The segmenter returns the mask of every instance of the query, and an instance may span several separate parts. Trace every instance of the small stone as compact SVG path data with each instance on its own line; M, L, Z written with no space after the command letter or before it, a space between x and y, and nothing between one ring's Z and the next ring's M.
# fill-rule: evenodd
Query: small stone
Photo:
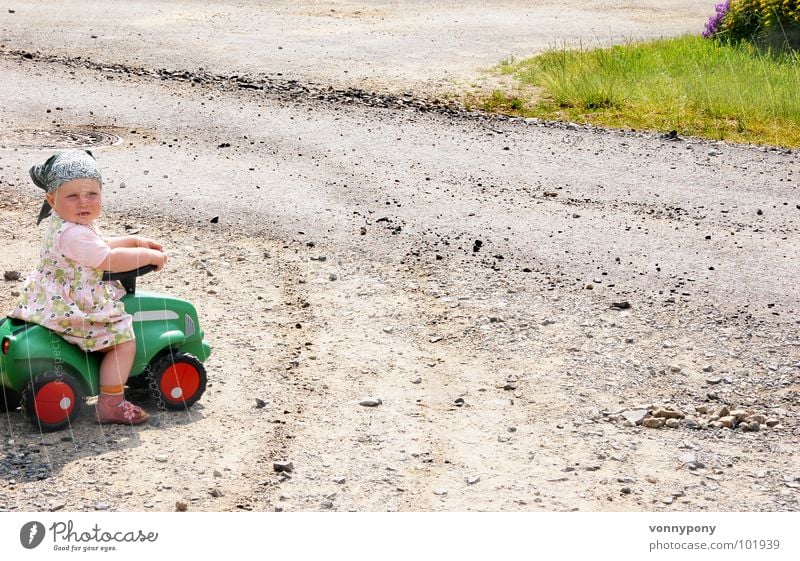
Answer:
M388 334L389 334L393 333L394 329L394 328L390 326L383 327L382 331Z
M734 428L736 421L736 417L730 415L726 415L728 416L720 417L718 421L723 427L728 428Z
M736 420L736 422L738 422L748 415L748 412L744 410L738 409L730 412L730 416L733 416Z
M700 427L699 423L694 419L690 417L686 417L683 421L684 426L691 429L699 429Z
M110 504L102 502L95 504L95 510L102 511L106 511L110 509L111 508Z
M221 478L223 475L220 471L215 469L213 472L213 477L217 478Z
M713 366L709 364L710 365L706 365L703 369L703 372L708 372L706 373L713 372Z
M717 421L713 421L709 423L709 427L714 429L718 429L723 427L723 425L721 422Z
M210 219L211 224L212 223L215 224L219 222L219 216L215 216Z
M765 423L767 426L771 428L776 426L779 424L779 420L774 418L768 418Z
M753 415L746 416L745 421L750 423L755 422L761 424L766 424L767 420L765 416L760 414L753 414Z
M359 402L360 405L366 407L376 407L381 405L383 401L379 398L375 398L369 397L364 399Z
M680 424L679 420L675 418L670 418L666 420L665 425L666 427L671 428L678 428Z
M448 489L444 488L437 488L433 491L435 495L440 496L444 496L448 494Z
M333 502L329 500L323 500L320 505L322 509L324 509L329 510L333 508Z
M411 381L411 383L415 384L419 384L422 382L422 378L420 377L418 377Z
M637 409L635 410L627 410L621 414L623 418L635 424L639 424L647 417L648 411L647 409Z
M625 301L621 301L619 302L614 302L611 304L611 308L614 309L622 310L629 309L631 308L631 304L629 302Z
M11 270L13 271L5 271L4 275L4 279L8 281L15 281L19 280L21 276L20 272Z
M209 492L212 497L218 498L222 496L224 496L223 495L222 491L217 487L213 487Z
M169 459L170 458L166 455L156 455L154 458L156 462L162 463L166 463Z
M651 418L644 419L641 424L647 428L651 428L656 429L661 428L664 424L664 418L659 418L649 417Z
M551 325L556 323L556 321L552 319L546 319L541 322L541 325L546 326Z
M454 402L454 403L457 407L461 407L465 405L465 400L462 398L457 398Z
M620 492L625 495L633 493L630 487L623 487L624 488L621 488Z
M710 385L714 385L718 384L722 382L722 377L718 376L713 376L715 377L710 377L706 379L706 383Z
M680 419L684 417L684 415L682 412L673 410L665 409L656 409L652 414L653 417L656 417L668 419Z
M289 461L275 461L273 464L273 468L275 472L281 473L285 473L292 472L294 468L293 463Z
M695 407L695 411L700 414L704 414L703 415L708 413L708 406L706 405L700 405Z
M471 476L466 478L466 483L469 485L473 485L479 482L481 478L477 475L473 476Z
M329 281L336 281L338 277L337 276L336 274L332 273L330 273L328 279L329 277Z
M263 400L258 398L255 398L256 406L256 408L263 408L267 405L266 401Z
M186 512L188 508L188 504L184 501L177 501L175 505L175 508L176 512Z
M346 481L345 477L341 476L338 476L333 478L333 482L340 485L345 483Z
M748 426L749 430L753 432L757 432L760 431L760 425L757 421L753 421L748 424L743 424L743 426Z
M730 415L730 409L726 406L724 406L720 408L716 415L717 419L728 416Z

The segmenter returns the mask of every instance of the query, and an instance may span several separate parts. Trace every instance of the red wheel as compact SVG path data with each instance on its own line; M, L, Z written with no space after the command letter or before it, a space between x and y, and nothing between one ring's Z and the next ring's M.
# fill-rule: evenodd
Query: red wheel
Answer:
M189 407L199 400L205 390L207 381L205 368L199 360L193 356L185 353L177 353L162 358L153 367L150 374L150 389L155 399L163 402L164 406L170 409L183 409Z
M72 375L66 372L45 372L37 377L25 387L22 393L22 404L23 410L30 421L44 432L60 430L69 426L78 415L82 401L82 392L80 386Z

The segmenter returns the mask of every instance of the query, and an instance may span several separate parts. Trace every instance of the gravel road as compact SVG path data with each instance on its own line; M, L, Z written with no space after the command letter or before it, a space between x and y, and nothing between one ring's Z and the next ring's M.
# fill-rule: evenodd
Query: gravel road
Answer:
M652 37L699 29L713 2L603 2L570 4L573 15L552 2L412 3L401 11L394 2L293 2L268 9L250 1L199 9L193 2L109 2L86 18L80 2L21 2L0 14L0 235L5 243L0 270L26 272L34 263L39 235L33 225L38 196L26 170L58 146L91 145L105 172L105 229L118 233L134 230L162 240L171 256L167 270L141 280L141 286L194 300L212 346L207 395L188 413L167 413L144 401L156 420L147 427L99 427L87 410L69 432L39 435L15 411L7 415L0 453L0 510L75 510L232 510L773 511L798 509L800 470L796 456L800 359L797 288L800 160L795 152L479 115L433 99L455 84L481 80L479 69L510 55L525 55L554 40L611 42L632 35ZM18 281L0 281L0 305L10 308ZM291 461L293 472L277 472L274 463ZM55 41L56 21L70 22Z

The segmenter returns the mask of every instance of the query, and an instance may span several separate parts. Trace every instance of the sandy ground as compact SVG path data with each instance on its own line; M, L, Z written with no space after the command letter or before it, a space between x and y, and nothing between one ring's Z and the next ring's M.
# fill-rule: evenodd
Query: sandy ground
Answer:
M0 509L22 511L170 511L183 501L189 510L528 511L797 511L800 470L796 456L800 354L797 325L800 294L792 280L800 264L796 240L800 215L797 153L648 135L369 105L192 80L200 58L218 74L253 72L252 58L229 50L237 26L254 25L253 2L227 12L228 26L203 18L197 29L209 30L207 48L159 46L177 40L175 13L187 18L187 2L173 2L154 21L167 28L149 46L122 54L131 37L103 18L66 30L66 38L93 28L99 38L116 34L115 46L89 53L102 69L67 59L85 51L27 30L3 13L0 104L0 235L5 243L0 269L24 272L36 261L36 193L25 170L58 146L82 141L79 133L100 131L121 137L117 145L94 148L106 174L104 227L118 235L132 229L163 241L171 257L168 269L140 280L140 286L194 300L214 351L207 363L210 385L203 399L186 413L162 412L143 395L134 394L157 420L142 428L94 425L89 405L71 431L41 435L15 411L5 416L0 472ZM628 22L651 18L651 35L664 34L666 13L675 32L703 22L702 10L687 1L655 17L624 3L604 12ZM377 25L406 25L390 3L363 4L384 16L331 17L343 3L302 3L304 11L354 32L366 20ZM364 83L331 67L329 77L289 58L295 77L347 87ZM498 38L511 30L499 22L519 4L507 2L481 14ZM758 432L712 425L723 409L758 423ZM399 79L410 89L434 79L435 59ZM675 416L676 427L647 428L635 422L636 413ZM158 57L187 76L136 75ZM314 29L288 7L271 15L291 18L299 36ZM0 282L0 306L11 307L19 282ZM10 53L18 49L61 57L53 61ZM273 470L276 460L294 463L289 477ZM382 67L381 86L390 89L395 78ZM64 17L76 17L78 3L64 3ZM351 45L349 69L362 68ZM376 408L360 405L365 398L381 399ZM34 17L19 5L13 17ZM608 23L608 40L622 32ZM125 3L140 11L150 3Z

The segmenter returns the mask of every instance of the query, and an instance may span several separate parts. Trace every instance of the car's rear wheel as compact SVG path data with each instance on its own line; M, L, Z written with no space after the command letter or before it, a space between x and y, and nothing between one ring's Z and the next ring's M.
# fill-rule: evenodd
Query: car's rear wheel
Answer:
M207 379L204 365L195 357L186 353L175 353L163 357L156 362L148 374L150 381L149 387L154 398L168 409L179 410L188 408L198 401L206 389Z
M80 410L83 397L81 388L74 376L67 372L55 372L49 371L36 376L33 381L28 383L23 390L21 402L24 413L31 422L43 432L51 432L66 428L72 424L77 417Z

